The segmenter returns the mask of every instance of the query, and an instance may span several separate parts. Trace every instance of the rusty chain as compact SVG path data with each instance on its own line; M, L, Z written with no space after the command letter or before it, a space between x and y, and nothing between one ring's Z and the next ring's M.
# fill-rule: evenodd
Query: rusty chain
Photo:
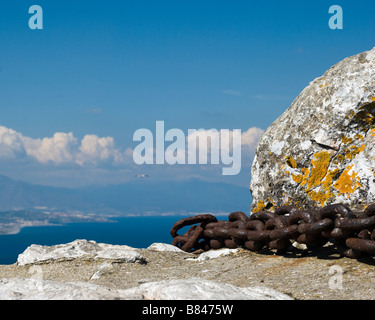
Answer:
M284 252L290 249L293 242L306 245L309 250L325 245L328 241L335 242L344 248L342 255L351 258L358 258L365 255L375 256L375 204L370 205L362 212L354 212L344 204L332 204L320 209L308 210L300 210L293 206L283 206L275 210L275 212L265 211L254 213L249 216L242 212L234 212L228 215L228 221L219 221L215 216L208 214L199 215L182 219L176 222L171 229L173 240L172 244L187 252L224 248L245 248L249 250L259 252L265 249L270 249ZM183 236L177 233L180 229L187 226L192 226Z

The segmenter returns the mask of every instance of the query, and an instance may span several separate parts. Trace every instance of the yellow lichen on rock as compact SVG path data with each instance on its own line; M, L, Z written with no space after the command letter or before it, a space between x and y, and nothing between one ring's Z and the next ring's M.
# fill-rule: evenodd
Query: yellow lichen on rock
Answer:
M309 195L312 200L320 203L320 206L323 207L328 200L334 196L331 190L333 178L337 175L339 171L338 169L333 169L335 170L328 170L328 171L325 177L322 181L322 186L320 190L318 191L312 191L308 192Z
M293 168L297 168L297 164L295 160L292 158L294 157L288 156L286 158L286 163L287 163L289 167Z
M303 175L301 174L295 175L297 174L292 174L292 177L293 181L299 184L301 184L301 183L303 180Z
M309 175L309 173L310 173L308 168L302 168L301 170L302 174L292 174L292 179L297 183L302 185L300 186L304 186L307 183Z
M353 165L348 166L342 173L336 182L333 185L333 180L339 172L337 168L332 170L328 170L331 158L330 152L323 151L315 153L311 163L311 174L309 174L309 168L300 169L303 174L292 174L292 178L294 181L302 186L307 185L305 192L309 195L310 199L320 204L320 206L324 206L329 199L333 198L332 187L333 187L341 194L345 194L349 198L349 194L354 192L357 188L362 186L360 183L360 178L356 172L349 173L353 166ZM355 158L359 152L363 151L365 147L364 143L361 147L352 146L346 149L344 158L351 159ZM350 143L350 139L346 138L342 140Z
M312 165L311 174L308 181L308 185L307 192L320 185L322 180L326 175L328 169L331 156L327 151L322 151L314 154L314 158L311 162Z
M310 172L309 168L305 168L301 169L301 170L303 174L303 179L301 183L301 186L304 186L307 182L307 180L309 176Z
M347 138L346 136L342 136L341 139L344 144L351 143L353 142L353 139L351 138Z
M357 188L362 187L361 183L360 182L360 177L359 177L357 172L352 171L351 175L349 173L353 167L353 165L349 165L342 173L339 178L334 185L334 187L339 193L340 194L345 194L349 199L349 193L353 193Z
M345 150L345 158L350 160L354 159L357 155L365 149L365 145L364 144L359 147L355 146L351 146Z
M273 211L272 210L275 206L274 202L271 197L268 199L268 205L266 206L268 210L269 210Z
M329 192L332 185L332 181L338 173L339 172L339 168L338 170L337 168L333 170L329 170L326 176L322 182L323 184L324 191Z
M259 201L256 206L255 209L254 208L252 212L254 213L259 212L265 209L266 205L265 206L264 201Z
M338 179L337 176L339 172L338 168L330 170L329 169L331 163L336 166L343 163L348 160L352 160L361 152L363 152L366 146L363 142L364 136L358 133L352 137L341 136L341 141L344 145L341 152L334 155L330 152L324 150L319 152L314 153L309 167L299 169L300 173L294 173L287 170L287 166L293 169L298 169L297 161L290 155L284 157L280 172L284 174L290 176L294 182L298 184L302 187L315 206L323 207L329 200L334 198L337 193L334 189L338 191L339 195L343 195L347 197L357 189L362 186L360 182L360 178L356 172L351 172L353 165L347 166ZM259 201L253 212L258 212L267 209L275 207L275 205L271 198L266 201ZM375 129L370 129L368 133L375 137ZM284 200L285 204L291 203L290 198ZM354 145L355 140L358 142L363 141L361 145ZM337 179L336 183L333 179Z
M309 195L311 199L312 200L320 203L320 205L322 208L328 199L329 197L327 194L327 193L320 191L311 191L310 190ZM316 203L315 206L317 206Z

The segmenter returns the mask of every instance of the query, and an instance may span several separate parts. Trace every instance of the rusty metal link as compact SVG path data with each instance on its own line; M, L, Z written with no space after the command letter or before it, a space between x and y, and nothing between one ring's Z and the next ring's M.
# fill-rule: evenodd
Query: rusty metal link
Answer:
M335 227L340 228L344 230L348 230L349 229L353 231L358 231L369 228L373 228L375 225L375 216L370 216L372 217L362 218L351 219L347 218L337 219L335 221Z
M203 241L201 242L204 232L206 225L213 222L217 222L217 218L212 215L208 214L204 214L202 215L198 215L194 217L190 217L182 219L176 222L173 226L170 232L174 239L172 244L178 247L187 252L189 252L194 249L195 250L199 249L208 250L209 246L205 243L207 242L203 237ZM199 226L193 226L182 236L177 234L177 231L186 226L192 225L199 223Z
M172 228L170 232L172 236L172 237L176 237L178 235L177 231L185 226L192 225L198 223L204 223L217 222L217 218L212 215L208 214L202 214L204 215L199 215L192 217L184 218L175 223Z
M219 220L212 215L207 214L181 219L174 224L171 230L171 234L173 238L172 244L188 252L199 250L219 249L223 247L230 248L241 247L253 251L259 252L265 249L281 251L293 250L291 244L295 242L306 245L309 250L325 245L328 241L340 243L346 247L343 255L352 258L358 258L364 255L370 255L375 256L375 204L370 205L362 212L354 212L344 204L332 204L320 209L308 210L300 210L294 206L282 206L273 211L261 211L248 216L244 213L239 211L230 213L227 221ZM177 231L186 226L192 226L184 235L178 235Z
M198 225L200 226L194 226L189 229L185 234L184 236L176 236L173 241L172 244L176 246L181 246L181 249L185 251L190 251L193 247L196 248L200 239L201 235L202 235L204 230L202 226L202 224Z
M229 213L228 220L232 222L237 221L241 221L245 223L249 221L249 219L245 213L241 212L234 212L230 214Z
M369 217L373 216L374 214L375 216L375 204L373 204L369 205L364 211L364 214Z
M346 245L352 249L354 249L358 251L365 252L373 254L375 253L375 241L362 239L358 238L350 238L346 239Z
M265 222L266 221L273 218L277 218L278 216L277 214L272 212L266 211L261 211L250 215L249 220L260 220Z
M326 238L339 239L345 239L353 234L353 230L348 228L344 229L339 225L338 221L344 220L348 220L353 219L358 217L347 207L342 204L332 204L334 205L329 205L321 209L318 213L317 219L320 220L329 219L334 223L322 231L322 236Z
M291 214L297 211L299 211L297 207L290 205L285 205L280 207L275 210L275 214L280 215L286 215Z

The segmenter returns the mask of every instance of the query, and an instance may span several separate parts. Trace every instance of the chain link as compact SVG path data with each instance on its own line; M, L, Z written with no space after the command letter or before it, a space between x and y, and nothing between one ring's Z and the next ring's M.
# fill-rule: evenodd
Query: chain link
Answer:
M362 212L354 212L344 204L332 204L317 210L300 210L294 206L284 206L277 208L275 212L265 211L254 213L249 216L242 212L234 212L228 215L228 221L219 220L214 216L209 214L199 215L182 219L176 222L171 229L171 234L173 238L172 244L187 252L224 248L236 248L240 247L259 252L265 249L271 249L283 252L290 250L291 244L295 242L306 245L309 250L325 245L328 241L335 242L344 248L343 255L350 258L357 258L367 255L375 255L375 204L370 205ZM180 229L187 226L192 226L183 236L177 233Z

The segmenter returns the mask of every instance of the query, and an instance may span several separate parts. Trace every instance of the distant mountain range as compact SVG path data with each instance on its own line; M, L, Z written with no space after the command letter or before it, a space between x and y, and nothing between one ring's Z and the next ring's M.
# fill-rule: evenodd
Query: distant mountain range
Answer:
M251 196L248 188L222 183L213 183L195 179L181 182L170 181L166 182L156 182L151 179L140 179L127 183L117 185L84 187L72 189L36 185L20 181L15 181L7 177L0 175L0 211L19 210L49 210L74 211L121 215L133 214L137 215L154 214L179 214L199 212L226 213L237 211L249 212L251 201Z

